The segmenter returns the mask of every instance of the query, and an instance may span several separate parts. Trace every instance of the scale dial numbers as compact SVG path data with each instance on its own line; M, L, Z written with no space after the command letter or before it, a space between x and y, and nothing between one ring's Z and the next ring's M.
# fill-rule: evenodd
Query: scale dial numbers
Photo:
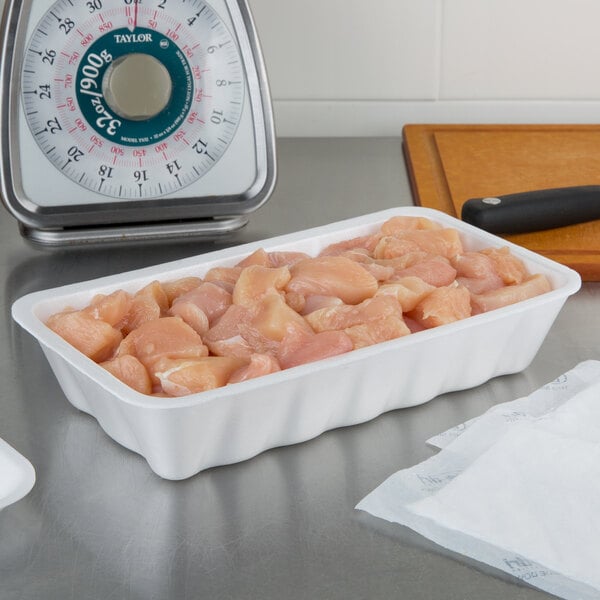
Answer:
M219 15L204 0L58 0L43 17L33 32L25 52L22 74L22 106L31 133L42 152L60 172L78 184L94 192L117 199L154 198L176 192L202 178L223 155L234 137L241 117L246 90L243 65L235 39Z

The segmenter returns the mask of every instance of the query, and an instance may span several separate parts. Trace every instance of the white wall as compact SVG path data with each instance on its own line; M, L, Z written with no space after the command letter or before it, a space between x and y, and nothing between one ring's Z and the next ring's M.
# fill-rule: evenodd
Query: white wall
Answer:
M587 123L600 122L600 0L250 0L268 69L279 136L346 135L398 135L404 123L427 122Z

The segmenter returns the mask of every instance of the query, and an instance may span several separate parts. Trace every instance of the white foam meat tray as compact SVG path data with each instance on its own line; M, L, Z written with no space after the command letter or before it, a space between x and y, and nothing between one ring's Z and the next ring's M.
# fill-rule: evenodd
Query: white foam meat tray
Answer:
M575 293L582 283L577 272L440 212L420 207L400 207L292 234L230 248L130 272L29 294L13 304L12 317L38 340L68 400L79 409L94 416L107 434L123 446L142 455L156 474L167 479L185 479L207 468L245 460L267 449L309 440L330 429L362 423L390 410L422 404L443 393L474 387L496 376L519 372L531 363L568 296ZM90 360L44 325L46 318L66 307L82 308L98 293L108 294L120 288L133 293L154 280L164 281L189 276L201 276L213 266L232 266L261 246L268 251L301 251L314 255L331 243L375 232L382 223L396 215L423 216L460 231L465 250L509 246L513 254L521 258L532 273L544 273L554 288L543 295L461 321L233 385L180 398L159 398L137 393Z
M0 439L0 510L13 503L19 500L29 493L35 482L35 472L33 467L29 461L1 438Z

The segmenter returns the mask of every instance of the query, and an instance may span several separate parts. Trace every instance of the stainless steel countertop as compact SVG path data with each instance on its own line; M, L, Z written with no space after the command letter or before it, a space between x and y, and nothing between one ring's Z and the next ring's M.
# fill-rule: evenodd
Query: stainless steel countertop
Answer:
M151 472L144 459L111 441L91 417L76 410L65 399L37 343L10 320L10 306L15 299L28 292L173 260L213 249L211 244L140 245L131 249L93 249L51 253L33 249L20 238L15 221L4 211L0 212L0 263L2 318L0 322L0 436L30 460L37 473L37 483L28 496L0 512L0 599L13 600L384 599L532 600L551 597L491 569L448 552L407 529L353 510L357 502L395 471L423 460L433 454L424 441L434 434L485 411L489 406L525 395L586 359L600 359L600 286L588 283L565 305L532 364L520 374L497 378L475 389L443 395L422 406L394 411L362 425L335 430L302 444L271 450L243 463L212 469L180 482L164 481ZM399 139L284 139L278 141L279 177L275 194L228 245L264 238L412 202Z

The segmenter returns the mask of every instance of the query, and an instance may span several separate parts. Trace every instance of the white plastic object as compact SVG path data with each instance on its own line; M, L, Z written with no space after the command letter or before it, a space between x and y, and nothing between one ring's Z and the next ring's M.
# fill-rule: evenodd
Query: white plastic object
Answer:
M29 493L35 482L35 472L33 467L30 462L7 443L0 438L0 510L13 503L19 500Z
M530 364L566 299L580 288L580 275L568 268L440 212L420 207L400 207L316 228L117 275L30 294L13 303L12 317L38 340L67 398L74 406L94 416L108 435L124 446L142 455L155 473L166 479L184 479L206 468L243 461L267 449L305 441L331 429L365 422L387 411L421 404L443 393L478 386L493 377L521 371ZM179 398L156 398L132 390L43 325L48 316L67 307L84 308L97 293L108 294L120 288L133 293L154 280L164 281L189 276L200 276L214 266L232 266L260 247L268 251L301 251L314 255L331 243L374 232L387 220L396 215L423 216L460 232L465 250L508 246L513 254L521 258L532 273L544 273L554 288L543 295L454 323L226 387Z

